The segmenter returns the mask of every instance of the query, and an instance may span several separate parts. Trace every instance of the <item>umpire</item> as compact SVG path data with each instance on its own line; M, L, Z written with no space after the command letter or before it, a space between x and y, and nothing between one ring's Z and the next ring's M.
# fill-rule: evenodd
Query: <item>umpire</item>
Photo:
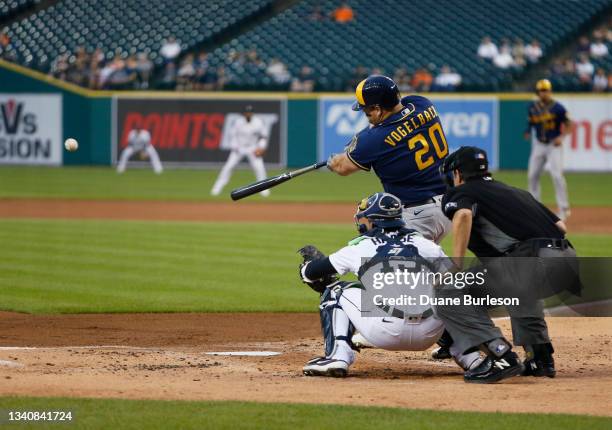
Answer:
M437 289L436 297L458 298L457 305L444 304L436 307L438 314L460 351L465 352L481 349L488 355L480 366L465 373L464 381L475 383L490 383L521 374L525 375L555 377L555 371L552 346L544 316L542 299L565 290L578 294L580 290L576 253L565 236L566 226L558 217L526 192L494 180L489 172L486 152L476 147L462 147L446 158L440 170L449 187L442 200L442 211L452 221L453 241L453 258L456 265L461 269L467 248L481 260L478 266L470 268L468 272L484 272L484 285L473 285L462 290L450 287ZM494 325L487 311L493 304L466 304L466 296L506 298L515 297L520 302L505 306L510 316L514 343L525 348L526 360L521 363L510 342L504 338L500 329Z

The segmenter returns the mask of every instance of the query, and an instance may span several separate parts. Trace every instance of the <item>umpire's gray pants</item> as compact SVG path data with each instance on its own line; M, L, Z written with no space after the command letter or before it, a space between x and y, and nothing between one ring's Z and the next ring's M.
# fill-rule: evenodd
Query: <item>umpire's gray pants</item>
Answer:
M472 272L482 272L486 266L485 284L481 286L475 285L461 290L451 287L437 288L435 293L437 298L459 298L461 305L436 305L435 311L452 337L458 350L464 352L496 338L503 337L501 330L495 326L490 317L486 306L464 305L464 296L469 294L474 297L515 297L519 299L519 305L506 307L511 320L513 340L516 345L524 346L551 342L544 317L542 299L567 289L572 289L578 281L578 272L576 254L573 249L542 249L537 252L538 257L502 257L484 261L483 265L468 269Z
M528 167L528 180L530 193L538 200L540 200L541 194L540 178L545 166L546 162L548 162L549 167L554 186L557 205L560 210L565 210L569 209L569 205L566 181L563 174L562 146L555 146L553 143L545 144L533 139L531 152Z

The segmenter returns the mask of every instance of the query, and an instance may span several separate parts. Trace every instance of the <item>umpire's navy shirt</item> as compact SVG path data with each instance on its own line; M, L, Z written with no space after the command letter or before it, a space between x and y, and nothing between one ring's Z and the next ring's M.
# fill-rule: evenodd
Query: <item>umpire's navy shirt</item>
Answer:
M448 189L442 200L442 209L445 215L451 220L458 209L472 209L473 218L472 227L468 247L477 257L489 257L500 256L511 250L522 241L535 238L547 238L562 239L565 235L557 228L558 217L526 191L509 186L488 176L480 178L470 178L464 184Z
M357 133L347 147L346 151L349 159L360 168L367 171L373 168L380 180L386 192L396 195L404 205L422 201L443 193L445 188L438 171L440 165L448 153L448 145L442 127L438 113L430 100L424 97L414 95L402 98L401 102L405 109L389 117L379 124L364 129Z

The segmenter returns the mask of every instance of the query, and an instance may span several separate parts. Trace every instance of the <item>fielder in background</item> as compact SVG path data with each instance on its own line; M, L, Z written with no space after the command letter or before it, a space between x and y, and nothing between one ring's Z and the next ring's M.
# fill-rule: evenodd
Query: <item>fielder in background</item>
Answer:
M439 209L445 187L438 173L438 169L443 159L447 156L449 149L438 113L431 101L424 97L413 95L401 98L397 85L391 78L379 75L371 75L356 86L356 102L353 106L353 110L362 110L367 117L370 125L356 134L348 145L344 153L330 156L328 163L328 168L340 175L345 176L360 170L369 171L373 169L380 180L385 191L400 198L403 206L403 217L408 228L415 229L426 238L439 243L449 230L450 224Z
M236 120L230 132L230 138L231 152L216 181L211 191L211 195L215 196L219 195L230 179L234 168L246 157L258 181L266 178L266 172L263 160L263 156L267 148L268 140L267 130L263 121L253 114L253 106L247 105L244 110L242 117ZM265 197L270 196L270 190L264 190L260 194Z
M132 129L128 135L128 145L122 152L118 163L117 170L118 173L122 173L126 170L127 164L130 158L134 153L138 153L142 161L148 157L155 172L155 173L160 174L164 171L158 154L151 142L151 136L148 130L144 129Z
M548 163L555 190L556 199L558 210L558 217L562 220L566 220L570 213L566 182L563 173L562 148L563 138L572 132L573 125L564 106L552 98L552 83L546 79L537 81L536 90L538 99L530 104L528 110L528 126L525 132L525 140L532 140L532 146L528 170L529 191L536 199L540 201L540 177L546 163ZM535 131L533 138L531 131Z
M372 316L367 303L362 303L364 290L373 287L356 282L337 281L337 275L343 275L350 272L359 275L364 263L378 258L382 259L398 256L414 259L446 260L444 252L438 245L407 228L402 218L402 206L399 198L387 193L377 193L361 201L354 217L360 236L351 241L349 245L326 257L313 246L306 246L299 251L305 261L300 266L300 275L303 281L320 294L320 316L325 345L325 355L311 360L304 366L303 371L306 376L327 376L344 377L355 358L351 337L356 328L367 342L378 348L402 351L423 351L433 345L444 332L443 324L434 314L431 306L414 308L404 311L395 307L380 307L382 316ZM467 370L480 365L480 354L475 351L465 355L459 353L458 349L451 346L450 353L463 369ZM414 313L407 313L414 309Z

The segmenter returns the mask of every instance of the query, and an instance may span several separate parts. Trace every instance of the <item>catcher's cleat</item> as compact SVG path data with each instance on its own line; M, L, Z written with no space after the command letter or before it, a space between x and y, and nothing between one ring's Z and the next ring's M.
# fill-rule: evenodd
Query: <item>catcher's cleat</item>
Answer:
M526 360L523 362L525 369L521 376L547 377L554 378L556 374L554 359L552 355L554 351L551 343L532 345L531 348L534 352L528 352Z
M441 346L431 352L431 357L435 360L444 360L452 358L452 356L450 352L450 348L445 346Z
M524 367L517 355L514 351L509 351L500 358L487 356L477 367L464 373L464 381L468 383L495 383L508 378L522 374Z
M321 357L317 357L310 360L303 368L303 372L305 376L316 376L339 377L346 377L348 373L349 364L342 360L338 360Z

